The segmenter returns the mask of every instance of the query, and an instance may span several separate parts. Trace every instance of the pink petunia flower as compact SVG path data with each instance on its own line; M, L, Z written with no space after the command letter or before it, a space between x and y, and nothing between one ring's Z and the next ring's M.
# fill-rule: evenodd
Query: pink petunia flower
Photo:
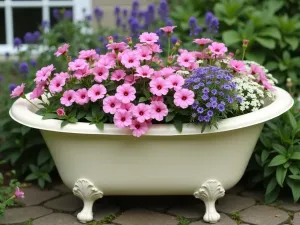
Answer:
M194 93L193 91L186 89L182 88L184 89L177 90L174 95L174 104L179 107L184 109L188 107L188 106L193 104L195 100L194 99L195 94Z
M61 77L56 76L56 77L53 78L50 82L49 89L51 93L58 93L62 91L63 89L64 84L65 86L65 79Z
M125 103L121 103L120 109L124 109L125 110L131 112L134 108L135 107L133 103L129 103L123 104Z
M165 77L166 78L174 74L175 70L172 68L168 67L164 67L164 68L160 70L161 75Z
M122 52L129 47L126 43L122 42L118 43L114 43L108 44L106 45L107 49L119 52Z
M24 197L24 192L19 189L19 187L16 187L16 192L15 190L14 196L17 198L22 198L22 200L25 196Z
M231 60L229 63L231 68L236 72L244 72L246 69L244 62L240 60Z
M149 84L150 88L150 92L155 95L159 96L166 95L168 93L169 87L168 83L163 78L159 77L159 78L152 79Z
M51 65L44 67L37 71L35 81L36 83L40 83L47 80L51 74L53 70L55 70L54 66L51 63Z
M44 85L42 85L38 84L34 89L30 95L30 99L32 100L33 99L38 98L44 94Z
M24 93L25 84L23 82L22 84L14 88L15 89L11 92L10 97L13 98L19 97L23 95Z
M174 89L176 91L180 89L181 89L184 84L184 78L182 76L178 75L173 75L169 76L166 80L168 83L169 87Z
M127 68L139 67L140 65L139 57L138 56L135 51L127 51L129 52L124 52L121 57L121 63Z
M86 68L87 66L88 68L88 63L83 59L77 59L73 62L69 62L68 65L68 69L71 71L82 70Z
M83 105L89 102L88 92L86 88L80 88L82 89L78 89L76 92L75 97L75 102L80 105Z
M142 123L151 118L151 108L150 106L143 103L141 103L134 107L134 108L132 113L135 118L136 118L138 122Z
M82 59L88 60L95 59L97 55L96 51L93 49L89 49L91 50L81 50L79 53L79 57L77 58Z
M196 59L195 58L192 53L186 52L182 52L184 53L181 53L179 57L177 59L178 64L181 66L186 67L188 67L192 64L190 63L194 63Z
M162 51L163 50L159 47L161 46L155 43L149 43L148 45L152 52L153 53L161 53Z
M228 51L228 50L224 43L213 42L212 44L208 46L208 49L212 52L214 56L220 56L224 54L224 53Z
M65 116L65 112L63 108L58 108L56 111L57 115L60 117Z
M136 76L146 78L150 78L153 73L154 73L154 69L151 68L147 65L143 65L145 66L138 67L136 70L137 74L134 75Z
M162 96L153 96L149 99L151 99L151 104L153 101L157 101L164 102L164 97Z
M115 58L112 57L112 55L101 55L98 62L96 63L96 67L104 67L108 69L110 69L114 67L115 67L116 63Z
M92 69L92 71L94 75L94 80L100 83L104 80L108 80L107 79L109 75L109 70L105 67L96 67Z
M264 72L262 72L259 74L259 78L258 81L260 81L263 85L266 90L269 90L274 91L275 89L269 82Z
M157 42L159 38L157 34L155 33L153 33L143 32L139 37L140 42L145 43L153 43Z
M149 127L148 128L148 123L146 122L141 123L136 120L133 120L131 125L130 126L131 131L132 129L133 136L138 137L142 136L144 134L148 131Z
M61 104L67 106L71 106L75 100L75 98L76 92L73 90L67 90L69 91L65 91L63 95L60 99Z
M114 96L109 96L105 98L104 97L103 104L103 111L106 113L115 114L118 109L120 108L121 104L121 102Z
M212 42L212 40L208 38L203 38L199 39L194 39L193 43L195 43L201 46L205 46L207 44Z
M112 72L111 80L119 81L123 79L124 79L124 78L126 75L125 71L120 69L118 70L114 70L116 71Z
M58 57L59 56L67 53L68 51L68 49L70 45L66 43L62 45L63 46L58 47L58 49L56 53L53 54Z
M126 81L124 83L132 85L136 82L137 79L138 78L133 75L129 75L125 76L124 80Z
M150 60L152 57L152 51L149 46L141 45L143 46L138 47L136 51L137 55L139 56L140 60Z
M105 95L107 92L106 88L101 84L94 84L88 91L88 96L91 100L93 102L97 101L98 99L102 99Z
M259 66L255 64L252 64L250 65L251 69L250 73L253 75L258 75L264 73L262 68Z
M54 76L56 77L60 77L65 79L66 80L70 78L70 77L69 73L65 72L61 72L59 73L55 73Z
M113 117L114 123L116 126L116 127L120 128L124 128L130 126L132 123L132 115L129 111L122 109L118 109L118 110L114 115L114 119Z
M162 30L166 33L168 34L173 33L173 30L177 27L175 26L167 26L159 29Z
M189 67L186 68L191 71L199 67L198 63L194 62L192 62Z
M85 69L80 69L76 70L74 74L73 75L79 80L83 78L84 77L88 76L90 73L89 67L87 65L83 68Z
M124 84L117 87L117 94L116 92L115 97L123 103L128 103L132 101L136 98L135 93L136 93L136 89L132 86L129 84Z
M152 115L152 118L157 120L158 121L162 121L165 116L167 116L168 112L168 108L167 107L163 102L159 101L153 101L150 106L152 110L151 117Z

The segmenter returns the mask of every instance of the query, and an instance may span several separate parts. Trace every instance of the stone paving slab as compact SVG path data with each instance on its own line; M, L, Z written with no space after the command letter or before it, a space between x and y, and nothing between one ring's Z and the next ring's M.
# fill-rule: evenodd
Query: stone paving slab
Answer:
M286 200L281 200L276 203L278 207L279 207L285 210L293 212L299 212L300 210L300 205L299 203L295 203L290 199L284 199Z
M296 225L300 225L300 212L294 214L293 223L291 224Z
M204 204L199 204L195 205L185 205L177 206L173 207L167 211L168 213L177 216L181 216L190 219L198 219L202 218L205 212L205 209Z
M59 213L53 213L49 215L48 215L33 221L33 225L83 225L79 222L78 222L77 218L69 214Z
M49 214L52 213L52 210L39 206L28 206L30 207L14 208L10 208L5 211L4 217L0 219L0 224L14 224L23 223L31 219L35 219Z
M259 191L242 191L240 195L245 197L249 197L254 199L259 202L262 202L263 204L264 200L264 193Z
M175 217L164 214L151 211L144 209L133 209L126 211L120 216L114 220L112 221L115 223L123 225L175 225L179 224Z
M218 200L218 204L216 206L217 210L221 212L229 214L240 211L244 209L248 208L254 205L255 205L256 201L254 199L250 198L233 195L225 195L224 197Z
M53 187L53 189L62 193L72 193L72 190L67 187L66 185L61 183L62 184L58 184Z
M17 201L26 206L29 206L38 205L46 201L54 198L60 195L61 194L57 191L51 190L41 190L40 188L36 187L28 187L30 188L25 188L21 190L25 193L25 198L23 199L18 199Z
M256 225L278 225L288 221L289 217L288 213L282 210L278 209L277 208L264 205L257 205L249 208L245 210L240 213L240 217L242 221L248 223Z
M221 219L216 223L214 224L219 225L237 225L237 222L236 222L230 218L230 217L225 214L221 213L220 216L221 214ZM201 221L194 222L189 225L209 225L209 223L207 223L201 220Z
M69 195L62 196L60 197L49 201L44 204L45 207L61 211L68 212L74 212L80 208L83 207L83 203L82 200L72 194L67 194Z

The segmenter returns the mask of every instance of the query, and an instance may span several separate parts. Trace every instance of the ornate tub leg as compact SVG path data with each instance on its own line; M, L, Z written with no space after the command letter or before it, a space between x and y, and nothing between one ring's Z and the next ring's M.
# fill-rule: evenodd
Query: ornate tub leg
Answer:
M75 195L82 199L84 204L82 211L77 214L77 217L80 222L85 223L86 223L93 220L93 214L92 210L95 199L96 200L103 197L103 193L94 186L89 180L85 179L81 179L77 180L74 186L73 191L74 195Z
M203 184L199 190L194 193L194 197L201 199L205 204L206 210L205 214L203 218L205 222L213 223L217 223L220 218L220 214L216 211L215 204L215 203L217 199L222 197L225 195L225 191L221 184L221 183L216 180L208 180Z

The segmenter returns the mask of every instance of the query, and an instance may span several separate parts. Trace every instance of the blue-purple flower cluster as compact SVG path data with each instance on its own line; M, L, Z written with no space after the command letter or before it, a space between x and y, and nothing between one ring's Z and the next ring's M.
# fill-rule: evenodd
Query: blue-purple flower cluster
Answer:
M205 30L214 35L218 33L219 27L219 20L215 17L213 13L209 12L208 11L205 15L205 26L203 27L199 26L196 18L193 16L190 17L188 22L189 26L190 36L197 36Z
M233 75L229 71L213 66L209 66L205 67L201 67L195 70L190 77L185 80L186 87L194 91L195 95L195 101L192 107L193 111L192 118L200 123L209 124L210 126L215 125L217 122L226 117L226 114L230 112L242 99L235 92L236 88L236 84L232 81Z

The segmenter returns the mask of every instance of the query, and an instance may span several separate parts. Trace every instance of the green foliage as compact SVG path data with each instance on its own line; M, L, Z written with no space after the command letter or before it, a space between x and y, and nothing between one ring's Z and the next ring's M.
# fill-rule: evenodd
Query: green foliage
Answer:
M177 216L176 218L179 223L179 225L187 225L191 223L191 221L190 221L184 217L180 216Z

